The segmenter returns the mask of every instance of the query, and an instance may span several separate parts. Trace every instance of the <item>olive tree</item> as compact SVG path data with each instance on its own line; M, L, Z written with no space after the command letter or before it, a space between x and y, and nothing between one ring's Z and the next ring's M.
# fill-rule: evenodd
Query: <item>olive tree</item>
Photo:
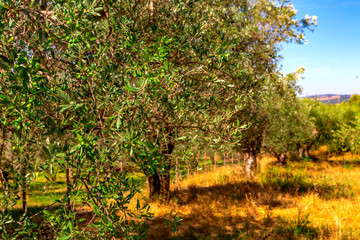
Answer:
M284 41L303 41L303 30L313 24L312 19L297 21L295 17L295 11L289 2L271 2L267 1L249 2L223 1L219 2L205 1L201 2L189 1L172 2L162 1L151 1L148 7L148 16L142 12L147 6L136 5L129 14L141 17L131 17L128 24L113 26L108 42L113 42L112 37L116 37L116 45L120 51L116 53L114 61L119 61L119 68L114 69L112 77L121 79L122 86L121 95L115 107L120 111L117 118L119 140L122 138L125 151L147 176L149 186L150 198L159 195L169 200L170 194L170 170L173 163L171 156L177 143L185 140L190 144L195 137L202 136L227 139L230 143L235 135L243 136L242 129L238 129L238 121L248 125L252 124L253 118L246 116L256 105L266 84L276 74L278 44Z
M300 68L293 73L288 74L279 79L279 83L270 97L269 95L269 100L266 104L266 110L268 119L268 123L264 132L264 148L277 159L279 164L283 165L286 164L290 151L295 150L299 146L304 145L308 136L310 136L315 129L307 114L307 109L303 108L297 95L301 90L297 84L297 80L302 75L305 70L304 68Z
M356 125L356 107L350 104L344 103L337 105L326 104L316 101L312 99L305 98L300 101L303 109L304 109L308 119L310 119L315 128L315 132L306 137L301 148L304 149L305 156L309 157L309 152L313 147L317 147L327 145L330 151L342 151L336 139L335 133L343 126L348 126L352 128Z
M77 230L76 209L73 205L80 200L82 206L88 205L99 218L91 225L97 228L97 237L108 238L124 234L130 237L145 237L144 229L128 220L132 215L127 206L137 190L125 173L118 173L111 168L122 158L130 159L147 177L151 199L161 196L168 200L170 196L170 169L172 165L172 155L176 144L183 142L189 144L199 136L241 142L244 127L256 122L246 114L254 110L268 83L277 84L273 80L277 74L279 44L285 41L304 42L303 30L312 26L315 19L308 18L298 21L295 16L295 10L289 1L200 1L190 0L169 1L151 0L122 1L108 0L17 1L1 0L1 78L0 85L2 128L5 132L2 141L12 149L7 151L18 160L12 166L24 167L25 163L35 163L38 155L44 162L39 168L24 169L22 189L28 186L29 173L42 172L51 182L58 169L66 175L66 191L56 202L61 208L54 212L45 212L43 226L55 226L51 233L56 237L86 237L86 231ZM19 227L33 227L29 234L38 235L26 214ZM147 216L139 206L139 217ZM14 197L19 192L14 185ZM3 227L9 221L4 216ZM19 231L20 237L26 231Z

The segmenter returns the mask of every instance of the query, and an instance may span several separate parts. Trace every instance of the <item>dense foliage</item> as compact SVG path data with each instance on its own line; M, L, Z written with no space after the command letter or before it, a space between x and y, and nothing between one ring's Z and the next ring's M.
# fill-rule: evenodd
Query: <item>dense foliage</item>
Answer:
M211 142L223 141L247 152L253 161L260 150L267 117L264 105L272 91L280 91L281 81L286 81L293 88L291 79L282 80L278 71L279 52L282 41L304 43L304 30L315 24L316 19L307 17L300 21L295 18L296 11L287 0L275 1L195 1L191 0L167 1L125 1L103 0L22 1L0 0L0 59L1 76L0 80L1 136L0 161L1 196L0 229L4 239L26 238L35 239L45 234L54 239L109 238L116 236L131 238L142 238L146 236L146 228L139 219L149 219L148 207L138 205L136 214L126 207L138 190L137 183L130 179L127 172L117 171L119 164L126 163L136 170L144 173L148 181L150 198L162 197L167 201L170 196L170 171L172 166L174 149L180 145L191 145L201 138ZM46 178L47 189L54 185L61 175L66 179L66 191L48 209L29 213L27 203L27 189L40 177ZM89 207L95 217L80 228L81 219L76 218L77 211L83 207ZM22 214L17 218L13 206L22 199ZM38 216L42 221L35 221Z
M337 105L325 104L312 99L304 98L306 99L293 98L290 100L285 98L269 103L270 109L268 116L271 119L265 132L265 136L264 147L281 162L281 158L288 158L288 154L294 153L295 158L301 159L305 157L309 158L311 149L313 150L322 146L327 146L330 153L350 152L356 154L359 152L360 143L359 134L359 117L360 112L359 105L356 104L357 95L354 95L348 103L344 102Z

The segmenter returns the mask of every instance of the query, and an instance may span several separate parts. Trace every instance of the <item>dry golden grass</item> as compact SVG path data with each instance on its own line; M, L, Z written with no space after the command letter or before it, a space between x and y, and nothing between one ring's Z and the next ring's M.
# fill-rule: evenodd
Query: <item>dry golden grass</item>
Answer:
M360 239L360 165L358 156L331 157L328 161L314 162L310 161L289 163L286 167L278 168L274 163L274 158L262 158L261 163L261 171L254 180L246 180L242 166L222 167L210 172L195 174L172 185L172 199L168 204L160 203L150 203L154 218L150 225L148 239L155 239ZM172 227L166 225L166 219L170 219L169 212L172 212L172 216L179 216L183 219L176 232L172 231ZM144 203L147 193L143 192L140 197Z

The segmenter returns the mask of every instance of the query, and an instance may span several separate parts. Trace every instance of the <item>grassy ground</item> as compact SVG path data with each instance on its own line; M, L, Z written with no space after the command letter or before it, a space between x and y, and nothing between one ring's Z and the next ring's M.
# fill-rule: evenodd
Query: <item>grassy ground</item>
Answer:
M337 158L333 158L328 161L318 162L307 161L290 163L285 167L276 167L272 158L262 158L260 172L256 178L250 181L244 178L243 168L239 166L221 168L207 173L196 174L188 178L178 182L172 186L173 197L169 204L151 203L151 208L155 216L154 221L150 224L149 239L164 239L168 238L177 239L360 239L360 169L360 160L356 160L351 156L344 156ZM173 215L179 216L183 219L175 234L170 226L166 228L166 219L171 211ZM142 193L145 200L146 193Z
M44 175L39 175L36 179L36 181L31 183L28 190L28 197L27 195L28 206L30 210L33 208L36 210L39 208L43 208L53 204L56 200L60 200L65 195L66 189L66 178L64 173L60 173L56 175L56 180L49 182ZM144 174L139 173L135 174L131 173L127 177L132 178L136 181L141 182L145 182L145 178ZM14 207L20 209L22 205L21 199Z
M172 199L168 204L160 203L150 203L154 218L149 224L149 230L148 239L317 239L360 239L360 157L345 155L338 157L333 157L325 161L314 162L310 160L299 162L292 162L284 167L277 167L273 158L265 158L261 160L259 173L252 181L245 178L243 166L236 164L232 166L222 167L218 166L216 170L196 173L187 178L178 181L172 185ZM60 175L54 185L46 186L46 180L41 176L30 187L28 203L30 208L40 208L53 202L56 197L65 191L64 177ZM176 216L182 219L181 224L174 233L172 225L167 226L167 219ZM135 197L143 203L147 203L147 194L146 190Z

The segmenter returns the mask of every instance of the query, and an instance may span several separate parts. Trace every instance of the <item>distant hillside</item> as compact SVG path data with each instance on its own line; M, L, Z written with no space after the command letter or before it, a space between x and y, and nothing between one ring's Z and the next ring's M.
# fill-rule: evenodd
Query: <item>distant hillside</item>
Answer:
M311 98L324 103L337 104L338 104L345 101L346 102L349 100L352 95L330 94L322 94L320 95L315 95L304 97L307 98Z

